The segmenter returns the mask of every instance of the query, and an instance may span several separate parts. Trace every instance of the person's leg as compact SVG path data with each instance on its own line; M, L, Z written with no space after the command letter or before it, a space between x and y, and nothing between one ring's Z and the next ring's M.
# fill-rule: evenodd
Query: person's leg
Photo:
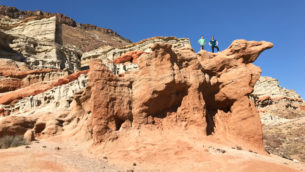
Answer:
M201 44L200 46L201 50L203 50L203 46Z
M215 46L217 50L218 53L219 51L219 47L217 46Z
M214 48L216 47L212 46L212 53L214 53Z

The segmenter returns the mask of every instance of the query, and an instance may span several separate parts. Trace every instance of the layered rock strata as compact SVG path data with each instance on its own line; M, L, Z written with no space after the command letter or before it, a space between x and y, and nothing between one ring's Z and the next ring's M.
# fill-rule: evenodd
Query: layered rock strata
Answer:
M138 70L131 72L126 72L123 76L116 75L100 60L91 61L89 76L89 82L83 90L79 91L86 84L86 77L72 77L76 81L61 79L56 82L52 81L51 85L56 87L48 91L41 86L36 88L32 86L33 96L29 96L2 108L9 110L12 114L19 115L49 113L57 107L61 107L61 111L68 110L72 106L71 114L84 117L90 115L91 123L86 123L88 133L91 129L94 143L105 143L118 137L125 137L123 133L127 131L136 132L149 130L158 132L160 128L165 131L177 130L182 132L190 130L201 137L211 136L218 139L223 144L231 146L239 145L244 148L259 152L264 152L262 140L262 134L259 116L253 104L248 97L260 75L260 69L252 64L262 51L272 47L272 43L240 40L236 40L227 50L215 54L204 51L197 54L189 47L173 48L171 44L156 43L151 48L151 52L141 53L137 59ZM74 101L70 99L74 93ZM45 88L49 88L48 83Z
M266 150L271 153L281 156L288 159L294 159L298 161L305 161L304 151L305 139L302 134L305 130L305 111L303 110L304 102L302 98L293 90L288 90L280 86L278 80L270 77L261 77L255 86L254 92L252 94L255 104L261 115L261 120L263 124L264 142Z
M68 110L70 109L70 105L73 99L74 94L84 88L86 84L87 80L87 71L83 71L55 80L38 82L29 86L9 92L0 95L0 113L2 116L15 115L20 115L24 116L35 113L37 109L43 109L43 111L49 110L51 112L55 109L61 109Z
M131 43L131 41L122 37L117 33L113 30L95 26L90 24L81 24L76 22L71 18L59 13L53 14L54 13L43 12L39 10L35 11L21 11L14 7L7 7L0 5L0 15L7 16L15 20L28 20L32 18L52 18L52 17L56 18L56 33L55 38L57 43L67 46L75 46L77 50L78 48L84 52L88 51L104 46L109 45L113 47L120 47Z
M252 94L254 98L256 106L262 115L263 116L269 116L270 118L273 116L287 119L291 119L299 117L305 116L305 112L302 108L304 104L303 99L293 90L288 90L280 86L278 80L270 77L261 77L255 86L254 91ZM271 123L272 119L268 120L265 121ZM276 123L276 120L273 122Z
M29 68L34 69L39 69L50 68L57 69L66 70L72 73L78 70L80 66L80 57L81 55L78 51L71 47L62 46L55 43L56 31L56 17L46 18L42 18L34 17L26 21L18 19L13 19L6 17L2 17L0 21L0 31L4 35L8 35L5 37L10 37L10 40L3 42L8 48L2 50L0 58L4 58L11 59L16 61L25 62Z
M191 45L189 39L184 38L166 37L156 37L152 38L146 39L136 43L130 44L126 46L119 48L107 47L101 48L88 52L84 53L82 56L81 65L83 68L87 68L91 60L98 59L102 60L105 65L113 72L117 74L121 74L126 72L127 71L131 71L138 70L139 68L137 63L124 63L118 63L117 64L116 59L121 57L124 56L128 56L128 53L135 52L151 52L151 47L152 47L154 43L166 43L171 44L173 49L177 49L185 47L189 47L190 49ZM139 54L138 55L135 54L138 58Z

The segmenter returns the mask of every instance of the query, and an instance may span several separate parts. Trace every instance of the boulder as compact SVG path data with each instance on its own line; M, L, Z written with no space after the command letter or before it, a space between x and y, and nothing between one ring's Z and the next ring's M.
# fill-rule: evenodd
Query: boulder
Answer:
M28 129L25 133L24 136L24 140L27 142L25 143L30 143L35 140L34 131L32 129Z

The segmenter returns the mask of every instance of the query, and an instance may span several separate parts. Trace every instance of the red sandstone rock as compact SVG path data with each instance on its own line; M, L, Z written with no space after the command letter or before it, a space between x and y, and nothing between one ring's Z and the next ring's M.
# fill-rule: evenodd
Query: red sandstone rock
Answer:
M20 135L24 135L24 134L28 129L33 127L36 119L28 117L12 116L8 116L0 120L0 138L4 136L10 136L15 135L13 136Z
M84 70L86 71L81 71L70 75L57 81L39 82L23 88L0 95L0 104L13 104L20 99L24 98L25 97L33 96L41 93L53 88L54 87L69 83L70 82L75 80L82 74L87 74L88 72L88 70Z
M22 81L20 79L12 78L2 78L4 79L0 79L0 93L4 92L11 91L21 88L22 84Z
M10 77L19 78L23 78L28 75L33 74L47 73L52 72L59 71L56 69L43 69L39 70L34 70L24 71L20 71L10 70L0 71L0 76Z
M128 52L119 57L114 60L114 64L124 63L129 61L130 62L135 63L137 58L141 55L145 53L146 52L140 51L132 51Z
M53 87L59 86L65 84L66 84L77 79L81 74L87 74L89 70L83 70L85 71L80 71L72 74L64 78L60 79L55 83L51 86Z
M44 79L41 78L43 77L37 77L37 75L43 75L48 74L53 72L55 73L60 71L56 69L50 69L32 70L28 69L28 68L24 63L20 62L16 62L11 60L5 59L0 59L0 76L2 76L0 80L0 93L17 90L17 89L28 86L35 83L40 82L44 80L48 81L45 76ZM35 77L31 78L27 77L30 76L36 75ZM50 80L53 79L58 79L51 76Z
M52 82L44 82L40 83L36 83L24 88L19 89L17 90L2 94L0 97L0 104L13 104L20 99L22 99L22 98L36 95L52 88L51 86Z
M261 125L259 115L253 103L248 97L253 90L254 85L260 76L261 70L252 64L262 51L272 47L272 43L240 40L236 40L227 50L215 54L203 51L198 54L194 53L192 49L185 48L173 52L170 45L156 44L152 47L152 53L141 55L138 61L140 70L132 74L127 74L123 77L114 76L100 61L91 61L89 76L89 86L91 93L92 122L94 143L106 142L118 138L118 132L122 126L144 132L146 128L157 131L161 129L170 131L180 126L182 130L194 129L200 136L211 136L220 140L225 145L240 145L244 148L264 153Z
M126 80L121 80L116 76L100 61L92 61L90 66L89 79L90 80L89 87L91 87L91 102L92 118L93 134L96 136L93 138L95 143L102 142L107 138L108 134L119 129L124 121L128 120L132 121L131 106L131 94L129 91L130 82Z

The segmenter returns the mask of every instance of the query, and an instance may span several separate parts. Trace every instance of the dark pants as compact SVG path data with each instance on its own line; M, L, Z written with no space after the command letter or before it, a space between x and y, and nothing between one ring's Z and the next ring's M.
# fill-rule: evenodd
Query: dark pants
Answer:
M201 47L201 50L204 50L204 45L199 46Z
M214 54L214 48L218 49L217 50L217 53L219 51L219 47L217 46L212 46L212 51Z

